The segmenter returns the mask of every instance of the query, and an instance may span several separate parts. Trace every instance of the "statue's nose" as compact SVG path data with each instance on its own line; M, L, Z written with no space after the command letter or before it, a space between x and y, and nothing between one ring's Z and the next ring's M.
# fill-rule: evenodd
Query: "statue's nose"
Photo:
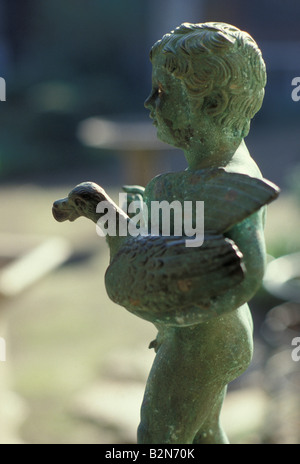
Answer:
M151 109L152 105L153 97L153 92L151 92L149 96L147 98L144 103L145 108L147 109Z

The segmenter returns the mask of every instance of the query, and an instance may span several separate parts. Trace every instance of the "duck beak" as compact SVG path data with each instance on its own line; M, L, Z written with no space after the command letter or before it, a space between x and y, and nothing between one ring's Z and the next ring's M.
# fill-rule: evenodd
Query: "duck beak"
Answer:
M78 216L75 214L75 210L71 207L69 203L68 198L66 198L55 201L52 208L52 213L55 219L59 222L63 222L67 220L71 221L71 222L75 220Z

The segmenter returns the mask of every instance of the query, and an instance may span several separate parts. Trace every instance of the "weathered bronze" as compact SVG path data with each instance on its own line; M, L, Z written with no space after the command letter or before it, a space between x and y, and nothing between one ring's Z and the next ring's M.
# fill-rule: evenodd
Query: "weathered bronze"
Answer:
M158 175L144 188L135 186L124 189L150 211L154 201L205 202L204 244L197 247L187 247L185 235L163 237L161 222L158 235L121 236L120 231L133 220L113 202L102 188L91 182L81 184L73 189L67 198L54 203L53 214L58 221L71 220L83 215L98 224L104 213L96 209L99 202L107 201L111 206L109 215L117 214L117 234L106 236L111 256L105 279L108 294L112 300L138 316L155 324L158 330L157 339L150 344L157 353L147 384L141 412L141 422L138 429L138 443L159 444L220 444L229 443L219 419L228 383L235 379L248 367L252 357L252 319L247 303L255 294L261 283L265 267L264 218L265 206L278 196L279 188L264 179L243 142L250 129L250 121L261 107L266 83L266 69L260 50L250 35L224 23L189 24L185 23L154 44L150 56L153 67L153 89L145 103L161 140L183 150L188 166L186 171Z

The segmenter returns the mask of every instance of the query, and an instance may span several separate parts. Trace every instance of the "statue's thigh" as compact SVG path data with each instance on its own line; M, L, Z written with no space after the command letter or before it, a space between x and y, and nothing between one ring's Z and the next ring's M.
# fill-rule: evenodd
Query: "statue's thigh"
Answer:
M202 424L206 421L215 405L218 401L225 387L223 378L217 375L213 361L205 353L205 348L190 351L187 347L180 351L180 343L176 343L176 339L163 344L157 354L151 371L148 380L141 411L141 423L139 427L139 443L192 443L195 435Z

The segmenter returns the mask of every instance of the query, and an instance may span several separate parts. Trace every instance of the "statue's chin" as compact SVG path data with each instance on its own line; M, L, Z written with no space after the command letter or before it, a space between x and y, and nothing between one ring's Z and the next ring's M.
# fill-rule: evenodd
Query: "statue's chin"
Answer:
M158 129L157 133L157 137L160 141L176 148L182 148L177 145L176 145L174 140L172 138L172 140L163 133L161 133Z
M160 141L169 145L175 148L185 150L183 149L187 148L185 142L181 140L180 140L179 136L177 140L176 136L175 138L172 133L166 133L166 131L162 130L161 131L159 127L157 127L157 137Z

